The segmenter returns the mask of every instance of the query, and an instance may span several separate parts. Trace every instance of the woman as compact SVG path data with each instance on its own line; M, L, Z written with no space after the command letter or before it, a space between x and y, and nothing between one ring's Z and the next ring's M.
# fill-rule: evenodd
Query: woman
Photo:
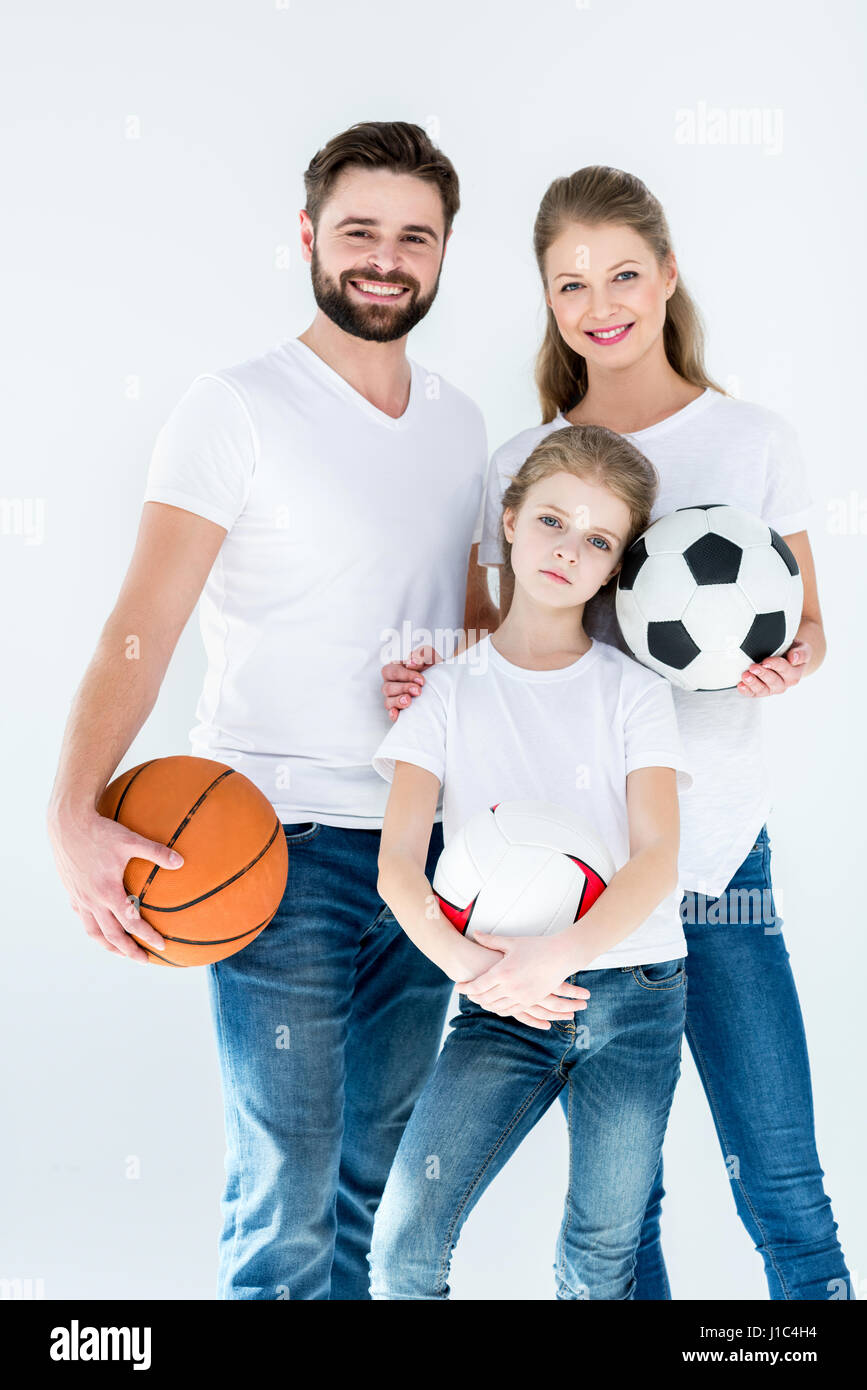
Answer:
M489 471L480 564L502 564L498 533L501 496L508 481L541 438L564 425L594 423L624 434L654 463L662 479L652 518L689 505L723 501L755 513L785 537L799 564L804 584L803 615L789 651L746 668L736 690L694 693L674 690L679 728L695 784L681 806L681 908L688 947L687 1038L711 1108L739 1214L763 1259L771 1299L826 1299L851 1289L816 1149L809 1065L800 1007L773 899L766 818L771 804L763 774L760 699L788 691L821 664L826 648L806 524L810 502L796 435L774 411L728 397L705 372L700 318L679 276L663 208L639 179L620 170L593 165L550 184L534 223L534 248L547 303L547 330L535 367L543 424L521 432L493 454ZM638 1300L671 1297L659 1238L662 1162L646 1210L636 1272ZM419 666L393 664L383 669L385 700L393 718L424 685ZM622 647L610 583L586 608L587 633ZM501 590L501 620L511 596L506 583Z

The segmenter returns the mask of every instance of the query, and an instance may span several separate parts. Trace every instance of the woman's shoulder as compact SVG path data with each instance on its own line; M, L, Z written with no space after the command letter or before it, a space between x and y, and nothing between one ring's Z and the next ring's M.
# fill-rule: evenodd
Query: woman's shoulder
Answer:
M753 436L759 436L766 439L784 437L794 433L794 427L784 414L760 403L713 391L713 400L716 419L725 418L727 429L735 428ZM712 412L710 418L715 418Z
M555 418L546 424L539 424L525 429L510 437L494 450L492 457L497 463L501 471L511 466L513 461L522 464L540 441L553 431L564 427L563 422Z

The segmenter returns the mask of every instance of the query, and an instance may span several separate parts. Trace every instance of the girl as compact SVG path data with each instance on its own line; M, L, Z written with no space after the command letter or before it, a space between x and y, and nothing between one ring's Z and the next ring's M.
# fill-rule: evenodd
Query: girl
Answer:
M461 989L474 980L405 1130L377 1214L370 1253L373 1299L447 1299L449 1262L462 1224L486 1187L558 1095L566 1099L570 1146L570 1180L555 1267L558 1299L625 1299L632 1296L640 1226L658 1163L680 1061L684 1007L684 940L679 917L677 784L689 786L668 683L614 648L587 637L582 621L585 604L619 569L624 549L647 524L656 484L654 469L632 445L604 428L566 426L535 447L505 492L501 524L516 588L509 614L491 636L429 672L425 698L408 709L374 754L373 764L392 784L382 829L378 890L407 934ZM581 921L553 937L464 937L441 914L423 869L441 785L446 841L472 814L506 799L537 799L572 808L592 823L611 851L618 872Z
M480 564L501 564L501 616L510 606L510 579L498 535L500 497L508 477L539 441L567 425L593 421L630 438L653 461L662 479L653 519L678 507L724 501L758 514L787 539L805 580L803 616L795 641L785 654L748 667L735 690L712 693L673 692L681 736L696 785L683 805L679 870L685 892L681 909L689 948L687 1038L712 1111L739 1215L763 1258L771 1298L801 1300L853 1296L816 1149L808 1057L799 1003L772 895L767 817L771 805L763 769L759 700L789 690L819 666L826 651L813 562L806 528L810 499L796 435L784 419L763 407L728 397L704 371L700 319L678 273L664 211L640 179L616 169L593 165L550 184L535 222L534 248L547 303L547 329L535 368L543 423L508 440L491 458ZM659 1239L662 1169L660 1164L645 1218L639 1255L636 1299L671 1297ZM610 584L587 608L586 630L621 645ZM388 666L387 706L401 709L422 686L419 668Z

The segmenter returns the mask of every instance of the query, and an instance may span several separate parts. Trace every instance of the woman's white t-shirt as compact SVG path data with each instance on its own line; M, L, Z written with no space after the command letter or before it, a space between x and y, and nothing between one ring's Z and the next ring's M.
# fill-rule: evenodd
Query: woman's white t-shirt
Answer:
M527 670L506 660L487 637L459 655L426 670L423 692L403 711L374 754L372 765L388 782L393 779L395 760L414 763L432 772L442 784L443 832L446 841L477 812L506 800L542 800L571 809L585 818L607 846L618 870L630 859L625 779L632 770L653 765L676 768L679 791L685 791L692 782L678 733L669 682L598 639L582 657L562 670ZM586 965L590 969L664 961L687 954L679 911L681 892L678 886L630 936Z
M758 515L782 536L806 529L812 505L803 458L795 430L784 418L763 406L726 397L709 387L699 397L658 424L625 435L657 468L661 481L651 519L689 505L726 502ZM718 692L689 692L672 687L679 728L694 785L682 806L679 869L682 887L715 896L721 894L752 846L772 807L762 740L762 701L732 689ZM552 432L570 424L559 412L553 421L521 432L492 453L488 473L480 564L501 565L504 557L498 536L503 492L537 443ZM626 651L613 606L614 584L586 604L584 619L586 632Z

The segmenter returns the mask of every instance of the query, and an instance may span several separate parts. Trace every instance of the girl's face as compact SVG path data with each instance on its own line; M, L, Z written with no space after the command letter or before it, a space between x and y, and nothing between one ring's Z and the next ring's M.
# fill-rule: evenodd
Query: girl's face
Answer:
M591 366L622 368L636 363L661 336L666 314L666 303L676 285L677 269L673 253L664 271L660 268L649 245L632 228L620 225L591 225L577 222L569 224L552 244L545 257L546 302L553 311L562 339Z
M619 569L631 523L630 510L625 502L605 488L561 470L534 484L528 491L517 515L512 507L505 510L503 520L506 538L512 543L511 561L516 580L535 600L548 606L569 607L588 601Z

